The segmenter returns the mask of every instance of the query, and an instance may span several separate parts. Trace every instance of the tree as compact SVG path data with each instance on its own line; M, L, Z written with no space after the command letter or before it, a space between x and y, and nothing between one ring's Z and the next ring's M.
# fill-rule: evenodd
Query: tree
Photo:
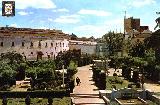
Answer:
M77 66L74 61L70 61L69 67L67 69L67 73L70 78L75 74L77 73Z
M74 34L72 32L71 36L70 34L71 40L77 40L78 37Z
M71 50L61 53L63 52L58 53L58 54L55 61L56 63L57 70L58 69L62 69L62 65L66 65L65 66L66 69L68 65L69 66L71 60L75 62L78 61L79 62L81 58L81 50L79 50L73 49L75 50Z
M6 85L4 84L11 85L15 84L15 79L16 71L12 69L13 68L9 65L3 62L0 62L0 81L1 85Z
M116 53L117 52L122 51L123 43L123 34L119 33L110 32L106 34L103 36L104 41L109 45L109 53L110 57L111 55L115 55Z
M2 53L1 55L1 59L4 60L8 60L8 63L11 64L16 64L17 63L18 64L22 62L23 62L23 56L21 54L17 53L14 51L12 52Z
M144 42L146 46L148 49L152 48L155 52L155 56L157 61L160 62L160 29L156 31L157 32L152 33L152 35L144 40Z
M144 57L145 53L145 47L143 43L139 41L138 41L133 45L132 45L131 49L129 51L129 55L133 57Z
M37 69L41 69L40 68L34 67L30 67L26 69L26 76L28 77L32 77L30 78L35 79L37 75Z
M27 64L25 63L20 63L18 66L16 72L17 70L16 79L17 80L21 80L25 79L25 72L27 68Z

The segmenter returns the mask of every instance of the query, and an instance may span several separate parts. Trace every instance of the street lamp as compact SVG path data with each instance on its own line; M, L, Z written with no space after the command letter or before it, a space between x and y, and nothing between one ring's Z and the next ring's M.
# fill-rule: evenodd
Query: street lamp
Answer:
M64 65L62 66L63 72L63 89L64 87Z

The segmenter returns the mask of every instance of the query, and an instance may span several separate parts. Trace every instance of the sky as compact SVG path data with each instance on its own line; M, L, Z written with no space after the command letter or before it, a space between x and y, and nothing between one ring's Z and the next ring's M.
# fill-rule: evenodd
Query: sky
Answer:
M15 27L24 28L35 28L54 29L61 30L66 33L70 34L73 33L77 35L79 37L89 37L94 36L95 38L99 38L109 31L122 32L123 32L123 21L125 13L124 11L126 11L126 17L128 18L133 16L135 18L140 18L141 20L141 25L145 25L149 26L150 30L153 31L156 24L155 19L160 16L156 14L156 12L160 12L160 1L158 0L14 0L15 2L16 12L14 17L4 17L0 16L0 26L5 26L7 25ZM2 0L0 0L0 8L2 8ZM1 9L0 12L1 14Z

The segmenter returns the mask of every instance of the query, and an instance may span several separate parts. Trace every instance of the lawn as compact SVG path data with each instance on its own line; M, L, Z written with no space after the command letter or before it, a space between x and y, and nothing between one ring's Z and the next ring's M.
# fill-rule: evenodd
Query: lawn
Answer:
M148 105L159 105L149 100L147 100Z
M119 89L123 88L128 87L129 82L126 80L121 79L120 77L114 76L110 76L106 77L106 88L107 90L111 90L113 87L114 84L116 87L116 89Z
M155 95L160 96L160 92L156 92L158 93L154 93Z
M149 100L147 100L148 105L159 105ZM119 105L117 102L113 101L112 100L111 105Z
M53 101L53 105L71 105L71 98L69 97L63 97L65 98L60 99L62 98L54 98ZM7 105L25 105L25 99L23 98L9 98L8 101ZM43 98L45 99L39 98L31 98L31 105L47 105L48 101L48 99ZM2 102L2 100L0 100L0 105Z

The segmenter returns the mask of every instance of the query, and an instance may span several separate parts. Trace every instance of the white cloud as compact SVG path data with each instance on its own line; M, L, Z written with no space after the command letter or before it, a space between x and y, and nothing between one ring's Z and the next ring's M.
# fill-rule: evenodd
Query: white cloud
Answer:
M104 22L103 24L95 25L83 25L73 28L73 32L81 34L83 36L87 35L88 37L90 36L94 36L96 38L100 37L107 33L109 31L114 31L121 32L119 31L123 32L123 19L119 18L115 18L117 19L108 20L104 21Z
M69 12L69 10L65 8L60 8L62 9L53 10L53 12Z
M2 11L0 11L0 15L2 15Z
M14 23L9 26L13 27L17 27L19 26L15 23Z
M81 26L76 27L72 30L76 33L81 33L82 36L89 36L87 37L92 36L94 36L96 38L100 37L106 33L107 33L107 26L103 26L102 24L102 26L90 25L83 25Z
M45 20L40 20L39 23L44 24L45 22Z
M77 15L69 15L67 16L60 16L60 17L55 19L54 22L59 23L78 23L80 21L79 17L81 16Z
M48 18L48 21L53 22L53 19L52 18Z
M28 13L23 11L18 12L19 15L28 15Z
M77 13L85 15L89 15L102 16L109 16L113 13L109 12L100 10L92 10L82 9Z
M150 5L156 3L156 1L154 0L133 0L129 2L129 6L130 5L134 7L142 7L146 5Z
M33 8L40 8L47 9L56 8L56 6L52 0L13 0L15 1L16 9L24 9L32 7Z
M18 14L23 16L26 15L33 14L33 12L31 12L19 11Z

